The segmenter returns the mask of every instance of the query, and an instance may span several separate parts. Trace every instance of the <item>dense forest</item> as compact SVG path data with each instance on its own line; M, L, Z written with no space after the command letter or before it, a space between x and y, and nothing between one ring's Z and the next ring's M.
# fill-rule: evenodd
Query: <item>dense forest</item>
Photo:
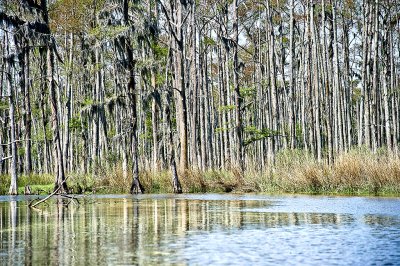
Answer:
M312 154L319 163L333 164L338 155L357 147L367 148L374 153L383 150L398 158L400 135L400 2L396 0L195 0L2 0L0 8L0 174L11 174L10 194L17 194L17 175L36 173L52 173L55 177L55 190L68 191L66 176L72 172L99 175L100 169L122 167L124 176L132 179L131 193L144 191L139 178L139 171L170 169L174 192L182 192L180 181L188 170L224 169L237 172L240 179L248 168L259 171L275 162L276 155L283 150L298 149Z

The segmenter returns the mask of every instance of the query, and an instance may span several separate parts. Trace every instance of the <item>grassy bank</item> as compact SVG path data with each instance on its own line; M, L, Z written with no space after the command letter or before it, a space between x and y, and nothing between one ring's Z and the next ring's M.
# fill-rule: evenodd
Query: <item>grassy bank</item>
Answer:
M300 151L287 151L282 153L277 156L276 166L271 169L269 174L264 175L266 178L257 179L257 174L253 175L256 184L261 185L258 190L268 192L304 193L323 194L364 195L387 195L400 196L400 160L391 155L381 152L373 154L368 151L358 150L354 150L336 157L334 164L330 166L323 163L319 163L309 155Z
M18 194L24 194L24 188L27 184L30 186L33 193L36 194L47 194L53 190L54 186L54 178L52 175L44 174L42 175L34 174L30 176L19 176L17 181L18 187ZM10 175L0 175L0 195L4 195L8 194L9 187L10 183Z
M184 192L194 193L205 192L239 192L282 193L328 194L345 195L373 195L400 196L400 160L384 153L371 154L367 151L352 151L337 157L334 164L330 166L326 164L317 162L313 157L302 151L295 150L282 152L277 156L275 166L263 169L263 172L251 170L246 171L243 179L239 179L236 171L223 171L219 170L197 171L192 170L180 175ZM103 171L95 177L91 175L71 174L67 183L74 193L128 193L131 179L124 179L120 167ZM172 190L169 171L153 172L142 171L140 178L147 193L171 193ZM48 175L33 175L29 177L23 176L18 179L19 192L23 195L24 185L30 185L34 193L49 193L52 189L53 176ZM9 176L2 175L0 179L0 194L8 194Z

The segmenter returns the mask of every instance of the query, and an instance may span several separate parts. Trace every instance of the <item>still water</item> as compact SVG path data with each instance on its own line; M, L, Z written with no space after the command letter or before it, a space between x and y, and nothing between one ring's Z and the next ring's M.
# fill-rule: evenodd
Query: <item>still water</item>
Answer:
M37 209L30 209L27 205L32 198L18 197L0 197L0 265L7 265L142 265L167 264L190 265L297 265L385 265L400 265L400 198L284 196L196 194L192 195L93 196L79 198L80 205L70 203L67 207L68 199L52 199L48 205L42 205Z

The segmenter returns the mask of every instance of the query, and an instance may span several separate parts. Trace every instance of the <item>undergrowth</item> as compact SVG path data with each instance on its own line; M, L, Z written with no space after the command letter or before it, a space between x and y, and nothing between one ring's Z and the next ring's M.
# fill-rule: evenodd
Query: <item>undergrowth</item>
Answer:
M400 159L391 155L381 152L376 154L363 150L353 150L336 157L335 161L332 165L322 162L318 162L308 153L298 150L286 150L277 154L274 166L266 167L260 170L247 169L241 179L237 169L226 170L189 170L179 173L181 185L185 193L205 193L209 192L220 193L227 192L286 193L329 194L344 195L387 195L400 196ZM99 169L96 174L69 174L67 183L72 193L95 193L99 194L118 193L128 193L132 178L129 174L125 179L121 166L110 169ZM173 193L172 186L171 173L167 170L153 172L149 171L140 171L140 180L145 189L145 193ZM25 185L30 185L32 193L50 193L53 188L53 177L49 175L31 175L18 178L19 193L23 194ZM0 194L7 194L10 181L9 175L0 175Z

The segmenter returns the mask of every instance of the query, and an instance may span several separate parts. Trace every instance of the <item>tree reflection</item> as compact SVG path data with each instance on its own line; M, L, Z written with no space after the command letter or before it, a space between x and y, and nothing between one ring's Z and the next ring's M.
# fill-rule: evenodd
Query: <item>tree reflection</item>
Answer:
M179 252L178 246L170 245L166 248L166 243L186 243L188 234L225 230L237 230L257 228L267 229L277 227L298 226L316 224L324 226L339 226L353 222L352 215L339 214L268 212L269 202L248 200L209 200L174 198L151 199L147 198L99 199L92 201L81 200L82 204L78 206L71 204L66 207L63 201L60 197L54 200L46 207L46 211L33 211L24 204L13 201L0 205L1 213L1 239L6 240L0 243L1 252L7 250L6 256L8 263L25 264L114 264L118 262L128 264L143 264L168 263L168 254L173 254ZM386 223L380 217L365 217L365 223Z
M369 225L370 226L381 226L388 227L395 226L400 227L400 220L397 218L391 216L385 215L375 215L369 214L363 216L365 224Z
M10 201L9 206L9 217L10 231L11 231L9 235L9 264L12 264L12 260L17 256L16 250L17 250L16 244L17 238L16 240L17 222L17 202L15 201Z

